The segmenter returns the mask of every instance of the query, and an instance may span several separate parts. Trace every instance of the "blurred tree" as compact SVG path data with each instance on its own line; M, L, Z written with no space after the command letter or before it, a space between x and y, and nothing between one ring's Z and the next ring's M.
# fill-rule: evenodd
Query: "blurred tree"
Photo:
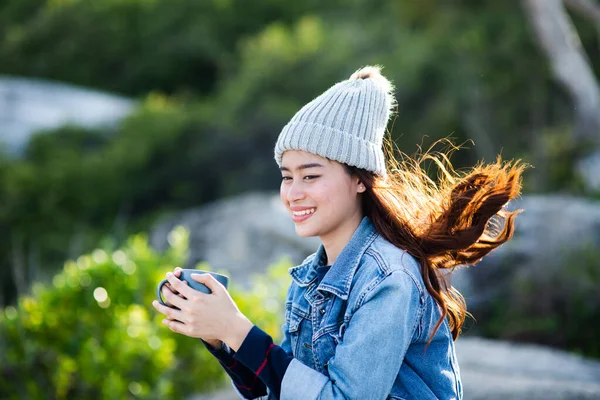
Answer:
M144 235L131 236L123 247L114 251L98 249L65 263L62 271L53 277L51 284L35 284L31 294L20 298L17 306L0 309L0 399L179 399L214 389L225 382L224 370L198 340L174 333L159 323L164 317L152 308L151 302L156 296L155 288L166 272L183 263L187 250L189 232L179 227L169 234L170 249L165 254L157 254L150 249ZM284 300L290 278L287 273L288 263L283 261L270 268L267 276L254 278L252 290L242 291L232 276L229 291L240 309L248 318L278 340L284 311ZM210 270L209 265L199 265L202 269Z
M289 22L318 5L316 0L297 2L274 0L254 2L213 0L207 1L181 0L176 2L137 0L66 1L46 0L24 0L19 2L7 1L0 6L0 57L3 61L0 73L49 78L141 97L152 89L170 93L178 91L208 93L214 89L214 85L232 62L236 44L240 37L256 33L267 23L278 20Z
M390 133L402 151L410 154L442 137L453 136L458 144L474 139L473 151L458 152L453 159L458 168L503 153L504 158L525 158L537 166L526 183L530 191L566 190L577 193L581 185L573 176L573 107L567 92L554 80L553 72L539 48L522 7L513 2L462 0L453 2L368 0L305 1L266 0L250 3L239 0L182 1L114 0L19 0L0 4L0 73L53 78L144 98L139 110L112 131L86 131L71 126L32 140L24 159L0 161L0 277L2 284L0 302L13 302L17 290L32 281L47 279L65 260L91 250L103 239L121 243L130 233L148 229L155 216L248 190L276 189L280 178L272 156L272 146L281 128L298 109L336 81L344 79L362 65L384 64L384 73L395 83L398 106ZM589 19L575 21L590 70L600 71L600 57L598 35Z
M576 115L576 129L574 129L575 136L586 144L600 145L600 86L588 61L578 35L563 5L562 0L528 0L526 9L538 38L540 45L549 58L555 78L562 84L569 93L573 101ZM582 6L583 2L571 2L571 4ZM600 6L596 9L600 13Z
M238 137L208 119L214 114L210 105L167 100L163 97L151 95L135 114L123 121L117 132L94 132L75 127L65 127L52 133L36 135L27 148L23 159L0 163L1 194L4 205L0 214L0 224L11 228L0 232L4 240L0 244L0 269L6 278L2 302L8 303L25 291L32 281L48 279L65 258L75 258L94 247L103 237L119 244L128 234L147 229L154 219L163 213L204 203L247 190L265 190L277 185L279 171L273 166L271 145L260 139L263 131L255 127ZM265 130L273 133L273 127Z

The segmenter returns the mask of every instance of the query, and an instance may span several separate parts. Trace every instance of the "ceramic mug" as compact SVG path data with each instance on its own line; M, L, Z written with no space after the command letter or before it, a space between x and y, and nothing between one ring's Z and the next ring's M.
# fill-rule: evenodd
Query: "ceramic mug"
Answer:
M203 284L192 279L191 274L203 274L207 273L211 275L227 289L229 278L225 275L220 274L213 272L194 269L182 269L179 278L182 282L183 281L187 282L188 286L203 293L209 294L211 293L210 289ZM168 305L163 300L161 291L163 286L169 281L165 279L158 284L157 289L157 298L160 303L164 305Z

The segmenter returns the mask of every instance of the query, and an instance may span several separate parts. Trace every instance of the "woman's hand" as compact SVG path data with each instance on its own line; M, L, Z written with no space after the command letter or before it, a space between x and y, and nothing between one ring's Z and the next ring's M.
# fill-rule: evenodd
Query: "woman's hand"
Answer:
M183 296L171 287L170 283L166 283L162 289L163 296L165 299L165 304L170 307L174 306L166 300L168 292L170 292L182 298L184 298ZM208 346L214 349L219 349L222 344L222 340L204 340ZM176 267L173 273L175 277L179 278L181 274L181 267ZM183 284L188 285L188 282L182 281Z
M192 278L208 287L212 293L207 294L194 290L176 277L180 275L180 270L176 268L175 273L167 273L170 289L163 289L164 299L180 310L161 305L158 301L153 301L153 306L168 318L161 321L173 331L191 337L201 338L211 346L218 348L221 341L226 343L232 350L237 351L253 325L239 310L227 291L220 283L209 274L192 274Z
M179 296L180 297L185 298L181 294L171 287L171 284L167 282L168 283L164 284L161 290L165 304L169 307L173 307L173 303L172 305L167 299L167 297L166 293L172 293ZM173 273L177 278L179 278L181 274L181 269L180 267L176 267ZM188 284L185 280L181 282L186 285Z

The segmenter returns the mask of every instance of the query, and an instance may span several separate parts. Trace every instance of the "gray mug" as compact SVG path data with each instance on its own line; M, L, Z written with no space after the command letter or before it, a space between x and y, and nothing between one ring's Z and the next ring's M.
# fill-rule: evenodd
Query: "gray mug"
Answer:
M203 293L209 294L211 293L210 289L203 284L196 281L190 276L193 274L202 274L207 273L211 275L227 289L229 278L225 275L219 274L214 272L192 269L182 269L179 278L182 282L183 281L187 282L188 286ZM157 289L157 299L162 305L166 305L162 297L161 291L163 286L168 283L168 279L164 279L158 284Z

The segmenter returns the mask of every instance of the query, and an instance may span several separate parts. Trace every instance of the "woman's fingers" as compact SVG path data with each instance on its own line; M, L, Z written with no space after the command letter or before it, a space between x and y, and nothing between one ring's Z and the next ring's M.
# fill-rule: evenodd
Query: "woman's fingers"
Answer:
M174 306L179 308L181 309L184 305L186 300L184 296L179 293L175 294L172 290L164 288L162 290L162 294L165 300L165 303L170 307Z
M171 285L172 289L175 289L177 292L182 294L185 298L190 299L199 293L199 292L191 288L185 283L180 280L172 273L168 271L167 275L167 279Z
M166 290L165 288L169 289L168 290L182 298L186 298L184 296L173 288L169 282L168 282L163 286L162 291ZM186 281L182 281L183 284L188 285L188 282Z
M174 332L182 334L187 335L188 329L188 327L184 324L179 321L165 319L161 322Z
M215 279L212 275L208 274L195 274L191 274L191 278L200 283L204 284L211 292L215 294L225 290L222 284Z
M183 321L185 315L182 311L163 305L157 301L155 299L152 303L152 304L156 310L166 316L168 319L172 320Z

